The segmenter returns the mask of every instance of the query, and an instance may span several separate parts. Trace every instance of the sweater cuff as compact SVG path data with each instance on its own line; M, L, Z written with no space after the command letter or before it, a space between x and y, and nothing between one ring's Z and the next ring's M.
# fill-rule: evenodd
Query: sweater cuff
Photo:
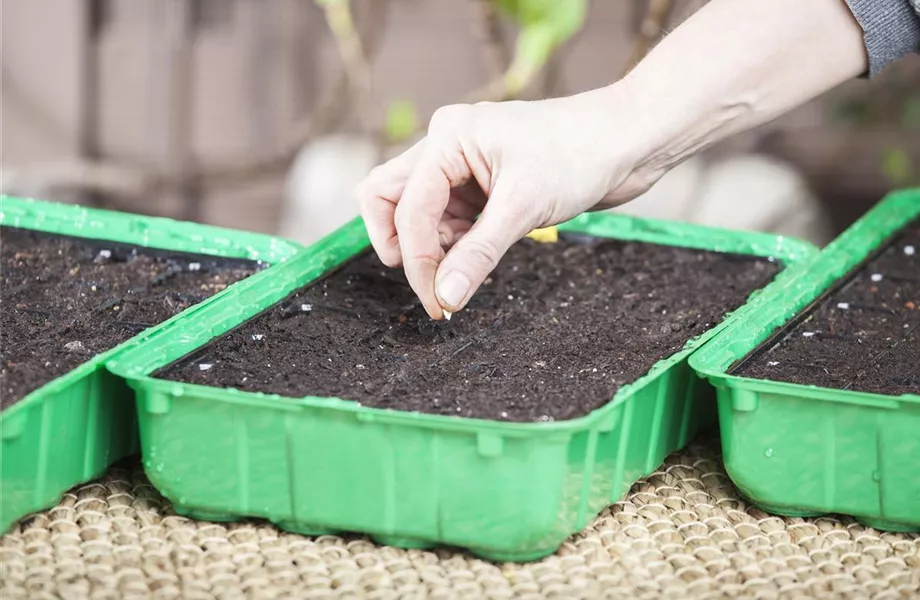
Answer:
M845 0L864 33L864 40L869 62L869 70L865 76L872 77L876 75L890 63L912 52L920 50L920 17L914 10L908 0Z

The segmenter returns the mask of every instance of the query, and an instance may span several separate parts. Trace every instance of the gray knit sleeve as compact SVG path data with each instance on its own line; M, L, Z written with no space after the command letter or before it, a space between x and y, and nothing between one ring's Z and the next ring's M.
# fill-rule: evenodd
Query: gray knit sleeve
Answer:
M847 4L864 32L864 38L869 61L868 77L874 76L890 63L912 52L920 51L920 0L846 0Z

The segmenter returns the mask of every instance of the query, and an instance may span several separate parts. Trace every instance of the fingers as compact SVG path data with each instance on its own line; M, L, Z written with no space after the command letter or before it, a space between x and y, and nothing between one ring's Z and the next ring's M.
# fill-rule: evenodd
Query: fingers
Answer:
M499 182L482 215L469 231L458 240L440 264L436 276L436 295L441 306L452 312L462 309L496 266L509 247L529 232L532 228L532 223L515 204L510 195L510 190L505 190Z
M473 220L465 219L451 218L446 216L440 223L438 227L439 237L439 242L442 248L446 250L451 247L464 235L469 231L473 224Z
M434 281L438 266L444 254L441 244L439 225L450 198L451 180L437 154L427 152L417 164L405 187L395 213L395 225L407 280L428 313L434 319L443 319L443 311L434 291Z
M400 155L373 169L358 187L357 192L360 209L372 246L382 262L388 266L395 267L403 263L395 225L395 213L398 202L402 195L409 176L422 153L424 139Z

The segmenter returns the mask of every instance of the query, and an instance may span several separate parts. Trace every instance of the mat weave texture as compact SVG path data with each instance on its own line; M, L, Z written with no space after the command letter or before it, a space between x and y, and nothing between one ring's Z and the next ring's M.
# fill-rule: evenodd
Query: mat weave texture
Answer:
M168 503L152 488L136 462L113 468L104 479L73 489L56 507L25 520L0 541L0 599L157 598L167 599L357 598L567 598L920 598L920 535L882 533L845 518L774 518L742 502L721 467L715 440L703 440L669 459L660 470L634 486L627 498L604 511L591 526L568 541L556 555L533 564L490 564L457 550L410 551L378 546L360 537L306 537L285 533L260 522L216 524L176 517Z

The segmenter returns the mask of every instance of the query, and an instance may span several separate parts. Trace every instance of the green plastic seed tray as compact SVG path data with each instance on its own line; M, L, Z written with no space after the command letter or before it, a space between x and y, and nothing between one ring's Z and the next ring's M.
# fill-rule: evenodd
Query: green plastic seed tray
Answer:
M401 547L460 546L491 560L530 561L554 552L567 537L583 528L600 510L623 496L634 482L660 465L667 454L687 443L699 429L716 421L712 388L698 380L685 362L690 353L712 335L714 330L688 343L682 351L655 364L645 376L619 390L610 403L581 418L558 422L513 423L366 408L352 401L318 397L290 398L153 379L148 375L201 347L368 248L364 224L357 219L282 266L268 288L251 280L198 312L181 332L164 330L150 336L146 343L110 362L109 367L127 378L137 392L142 452L148 476L181 514L215 521L260 516L289 531L311 534L339 531L365 532L380 542ZM809 244L786 238L597 214L578 218L560 229L596 236L771 257L790 265L816 252Z
M212 298L104 353L100 354L30 393L0 414L0 532L5 531L19 518L52 505L68 488L101 475L111 463L138 450L136 419L132 392L123 381L105 371L103 363L154 331L171 329L220 295ZM267 236L157 218L152 218L7 196L0 198L0 224L20 228L69 236L102 240L171 251L261 261L269 264L280 263L293 256L300 248L293 244ZM269 275L276 267L272 267L251 277Z
M825 295L837 290L903 226L920 216L920 188L893 193L799 270L799 277L764 294L760 305L728 326L690 360L692 367L716 386L725 469L741 492L768 512L792 516L811 516L835 512L850 515L881 530L920 530L920 394L893 396L740 377L732 373L744 359L766 349L819 306ZM920 376L919 363L904 376Z

